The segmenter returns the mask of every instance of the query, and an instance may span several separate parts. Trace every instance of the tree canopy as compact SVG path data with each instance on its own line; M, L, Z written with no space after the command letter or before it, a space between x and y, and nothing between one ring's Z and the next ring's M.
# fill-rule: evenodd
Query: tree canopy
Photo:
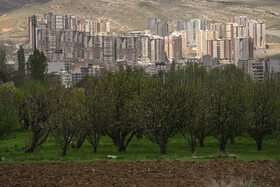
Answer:
M47 59L43 52L38 51L40 50L35 49L32 55L30 55L28 60L27 63L27 70L31 78L35 80L44 81L46 77L48 65L46 61Z

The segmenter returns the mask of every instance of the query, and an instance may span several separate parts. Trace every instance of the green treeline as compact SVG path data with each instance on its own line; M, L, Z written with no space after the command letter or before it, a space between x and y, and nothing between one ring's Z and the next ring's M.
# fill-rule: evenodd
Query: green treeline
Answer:
M262 143L265 137L270 136L278 139L280 132L279 124L280 114L280 81L276 79L269 79L260 83L255 83L239 69L233 65L228 65L223 69L215 68L209 72L195 64L190 64L183 69L175 69L174 65L169 72L147 77L141 70L134 70L130 67L124 68L118 73L108 73L101 77L88 77L70 89L66 89L58 84L45 84L38 80L43 79L44 71L38 74L34 74L33 78L25 80L21 85L16 87L8 83L0 85L0 139L3 139L12 132L22 129L29 130L31 143L25 151L31 153L39 146L45 142L50 134L54 137L61 149L62 155L66 155L68 147L80 148L86 139L91 144L93 152L97 153L100 137L107 136L111 138L118 151L125 151L133 137L140 138L144 136L150 141L158 145L162 154L166 154L166 148L170 138L176 135L182 135L194 154L196 146L204 147L204 139L209 136L215 137L219 143L220 152L226 151L226 146L229 141L234 142L234 138L246 133L256 142L256 149L262 150ZM39 52L36 58L41 60ZM22 65L19 71L24 72Z
M17 87L19 87L23 85L23 83L29 80L35 80L41 83L46 86L50 85L51 84L58 83L58 80L56 76L49 74L47 74L48 70L47 58L46 57L43 52L41 52L38 50L34 50L33 54L30 55L27 61L25 59L25 55L23 46L20 46L18 50L17 51L17 57L18 63L16 68L16 63L15 65L7 64L6 53L5 47L1 46L0 47L0 84L2 83L13 82L13 84Z

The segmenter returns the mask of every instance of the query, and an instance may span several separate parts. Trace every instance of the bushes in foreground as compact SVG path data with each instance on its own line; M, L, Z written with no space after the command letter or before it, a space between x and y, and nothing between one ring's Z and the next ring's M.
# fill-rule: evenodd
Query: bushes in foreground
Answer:
M224 70L220 69L214 69L209 72L195 65L190 65L183 69L175 70L174 66L169 72L151 77L146 76L140 71L130 69L132 68L123 69L117 74L109 73L102 77L88 77L76 87L70 89L66 89L56 85L47 88L36 82L29 82L17 89L11 86L4 85L0 86L0 112L14 116L8 120L4 117L0 117L1 133L7 134L17 127L20 120L22 128L28 129L31 133L31 143L25 152L33 152L35 148L45 142L51 132L62 150L62 155L66 155L67 149L70 145L74 148L79 148L87 138L96 154L100 136L109 136L119 151L125 151L131 140L136 134L138 138L144 135L149 140L159 146L162 154L166 154L166 148L169 138L180 133L189 145L193 154L197 143L203 148L205 136L213 136L218 140L220 152L224 152L228 141L234 142L234 138L244 133L248 133L256 142L258 150L262 150L262 142L265 137L279 130L279 92L280 80L268 79L261 83L255 83L240 70L234 66L226 66ZM6 92L12 92L10 100L5 100Z

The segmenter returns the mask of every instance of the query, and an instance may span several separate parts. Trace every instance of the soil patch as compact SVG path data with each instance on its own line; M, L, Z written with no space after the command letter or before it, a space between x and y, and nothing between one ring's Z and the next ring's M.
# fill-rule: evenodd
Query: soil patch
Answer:
M229 184L233 186L240 186L237 184L242 184L251 183L262 186L280 186L280 164L276 161L264 161L242 162L241 161L227 162L216 160L217 161L197 162L182 162L180 161L166 162L159 161L155 162L137 162L133 163L127 162L106 162L108 161L93 163L52 163L12 165L4 164L0 164L0 186L83 186L87 185L92 186L213 186Z
M0 31L1 29L0 33L5 32L6 32L10 31L15 22L14 20L7 18L3 18L1 19L0 17Z

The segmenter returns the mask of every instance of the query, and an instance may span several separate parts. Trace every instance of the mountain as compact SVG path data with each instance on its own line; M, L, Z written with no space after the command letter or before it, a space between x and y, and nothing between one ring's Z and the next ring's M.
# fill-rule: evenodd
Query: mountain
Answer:
M146 19L152 17L159 18L166 21L172 19L177 19L188 20L194 18L205 18L212 22L226 22L233 16L241 15L250 17L251 19L264 20L267 24L268 29L273 30L280 30L280 0L267 0L263 1L259 0L0 0L1 7L0 10L0 37L27 37L27 18L34 14L42 17L44 13L51 12L62 14L73 14L80 18L109 20L113 31L120 33L126 33L132 30L142 30L146 28ZM278 31L273 31L274 35L280 35Z
M23 7L24 5L34 3L45 3L51 0L0 0L0 5L1 3L0 10L0 14L2 14L11 10L12 10Z

